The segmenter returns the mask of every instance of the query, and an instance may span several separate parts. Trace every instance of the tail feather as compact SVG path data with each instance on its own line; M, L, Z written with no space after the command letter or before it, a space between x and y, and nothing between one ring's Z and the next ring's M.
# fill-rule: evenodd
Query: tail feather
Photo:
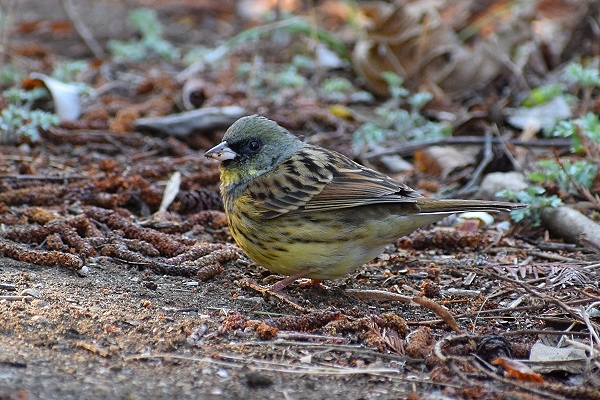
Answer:
M421 210L421 213L434 214L449 214L463 212L481 211L484 212L509 212L513 210L529 207L525 204L512 203L497 201L471 200L441 199L418 198L416 202Z

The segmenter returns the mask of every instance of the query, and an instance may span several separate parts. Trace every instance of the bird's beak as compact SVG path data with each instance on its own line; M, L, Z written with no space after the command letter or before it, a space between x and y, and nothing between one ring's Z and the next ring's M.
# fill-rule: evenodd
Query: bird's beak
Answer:
M229 148L227 142L224 141L218 145L212 148L205 153L205 157L214 159L222 162L222 161L234 159L239 155Z

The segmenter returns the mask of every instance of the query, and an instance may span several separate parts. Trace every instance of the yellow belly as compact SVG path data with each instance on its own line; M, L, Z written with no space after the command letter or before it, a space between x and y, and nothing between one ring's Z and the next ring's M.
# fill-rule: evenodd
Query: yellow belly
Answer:
M421 226L439 220L439 216L420 217L419 215L401 216L379 208L361 207L362 208L314 213L291 212L272 219L257 221L247 218L228 218L232 235L238 244L253 261L278 274L290 275L307 268L312 271L306 276L313 279L332 279L348 274L380 254L385 245Z

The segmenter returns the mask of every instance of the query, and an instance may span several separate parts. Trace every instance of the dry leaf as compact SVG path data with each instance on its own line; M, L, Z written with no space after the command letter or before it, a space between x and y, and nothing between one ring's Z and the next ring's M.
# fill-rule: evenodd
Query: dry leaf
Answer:
M443 147L439 146L432 146L422 150L415 152L414 159L415 165L418 170L429 174L436 177L446 178L452 172L471 164L475 161L471 154L460 151L454 147L448 146Z
M533 16L534 4L526 5L520 4L508 10L502 9L504 14L502 19L496 19L494 32L485 38L480 38L470 48L460 41L455 31L441 19L439 12L434 3L426 2L392 5L380 2L370 2L360 8L367 19L362 39L357 42L353 54L353 61L357 70L374 92L381 95L387 95L387 85L381 77L382 72L391 71L405 78L406 85L411 89L424 87L434 92L441 92L451 97L457 97L477 87L487 84L501 72L516 46L523 43L531 38L530 22Z
M494 365L501 365L505 369L507 377L512 377L520 381L543 382L544 378L540 375L534 372L530 367L523 363L518 361L502 357L499 357L491 362Z

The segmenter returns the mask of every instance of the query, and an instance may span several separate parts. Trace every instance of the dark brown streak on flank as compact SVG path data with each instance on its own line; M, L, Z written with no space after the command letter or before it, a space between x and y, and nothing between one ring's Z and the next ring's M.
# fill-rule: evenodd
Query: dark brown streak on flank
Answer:
M240 230L233 226L232 225L231 230L237 235L243 236L246 240L266 250L266 249L263 244L261 244L259 240L256 238L249 237L246 233Z

